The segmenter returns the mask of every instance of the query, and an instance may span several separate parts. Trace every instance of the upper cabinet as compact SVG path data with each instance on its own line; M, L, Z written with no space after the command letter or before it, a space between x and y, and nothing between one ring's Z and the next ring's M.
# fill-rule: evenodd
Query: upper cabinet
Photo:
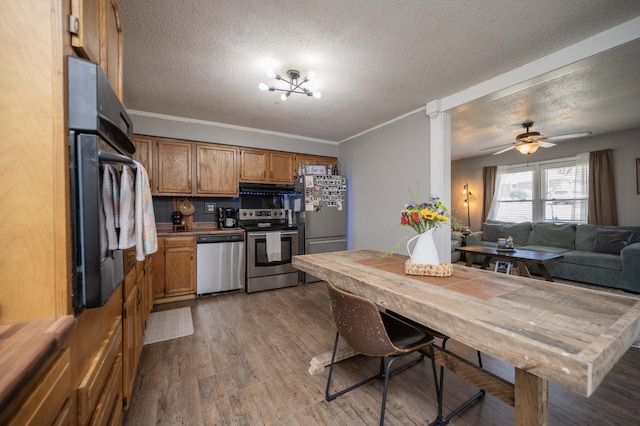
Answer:
M294 162L295 154L291 153L265 150L247 149L240 149L240 180L246 182L279 183L289 184L293 182L294 170Z
M238 179L237 152L236 148L209 144L203 144L199 143L195 145L196 153L196 195L203 195L228 196L238 196Z
M122 66L123 58L123 39L122 22L120 9L116 0L100 0L104 4L103 19L103 23L101 31L101 40L105 40L100 46L100 65L107 77L113 89L121 101L123 98L123 70Z
M98 64L100 60L100 30L101 16L100 12L102 0L71 0L71 11L72 15L71 20L70 30L72 34L72 44L79 56L83 57Z
M157 194L170 195L190 195L192 192L192 150L193 144L188 142L181 142L165 139L158 139L156 147L157 165L157 186L156 190Z
M334 170L337 164L337 159L333 157L316 156L312 155L300 154L296 154L295 159L295 164L297 168L300 165L304 167L306 165L324 165L328 170L330 164Z
M152 195L235 197L239 195L239 181L248 182L282 184L292 184L299 164L319 164L336 166L338 160L332 157L312 156L279 151L257 149L171 139L140 135L134 135L133 140L136 150L133 158L144 166L148 173Z
M240 181L261 182L267 182L267 178L268 156L267 152L262 150L248 149L240 149Z
M155 191L155 181L154 172L155 168L153 164L153 154L154 150L153 148L154 138L145 136L141 136L135 135L133 138L133 142L136 150L133 156L134 160L142 164L147 172L149 180L151 191Z
M71 10L70 31L72 35L72 45L79 56L99 64L117 95L122 101L122 64L123 42L122 22L121 15L117 0L71 0Z
M269 152L269 181L273 183L280 183L291 184L293 181L293 176L295 175L294 166L294 153L276 152Z

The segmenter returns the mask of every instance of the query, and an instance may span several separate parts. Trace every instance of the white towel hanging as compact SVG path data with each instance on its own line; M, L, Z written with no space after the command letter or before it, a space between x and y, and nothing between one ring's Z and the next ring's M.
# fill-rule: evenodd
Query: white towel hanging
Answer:
M266 244L267 258L268 262L272 262L281 261L281 232L266 232Z

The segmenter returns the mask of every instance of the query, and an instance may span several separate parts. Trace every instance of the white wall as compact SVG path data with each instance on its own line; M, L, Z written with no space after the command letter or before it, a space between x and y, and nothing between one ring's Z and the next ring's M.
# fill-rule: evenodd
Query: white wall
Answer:
M337 157L338 151L337 143L313 139L307 139L293 135L287 135L261 131L257 129L252 129L220 125L200 120L193 120L167 116L155 116L129 111L133 123L134 133L151 136L189 140L263 149L279 150L298 153Z
M486 166L524 164L528 161L536 162L558 158L570 157L580 153L613 148L616 171L615 177L618 217L618 225L640 225L640 194L636 194L635 159L640 157L640 128L605 134L570 141L558 142L555 147L546 149L541 148L536 153L526 156L514 150L497 156L489 155L452 162L451 176L452 182L452 213L466 224L466 211L462 206L463 202L462 187L468 180L471 191L474 195L471 205L471 225L473 230L479 230L481 225L482 193L482 168Z
M339 144L340 172L348 177L348 235L349 249L377 249L385 252L393 248L404 236L416 234L409 228L399 226L401 209L410 199L407 188L411 188L422 201L429 195L429 118L423 110L353 139ZM395 252L407 254L404 243ZM418 182L420 191L416 193Z

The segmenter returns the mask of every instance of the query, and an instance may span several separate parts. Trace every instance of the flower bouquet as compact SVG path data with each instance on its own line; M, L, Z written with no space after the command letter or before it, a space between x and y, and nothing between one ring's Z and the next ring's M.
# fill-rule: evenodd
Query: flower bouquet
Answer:
M433 237L433 232L435 228L449 221L448 209L437 196L431 196L427 202L421 202L410 193L413 199L406 204L401 212L400 225L409 226L419 234L407 241L407 250L410 256L405 265L405 273L413 275L446 276L452 276L452 267L450 263L440 262ZM413 240L417 240L412 251L410 245Z

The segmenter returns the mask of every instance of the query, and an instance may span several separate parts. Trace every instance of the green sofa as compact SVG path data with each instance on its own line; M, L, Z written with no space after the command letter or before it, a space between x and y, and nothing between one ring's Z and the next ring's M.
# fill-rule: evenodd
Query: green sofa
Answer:
M550 262L545 265L553 277L631 291L640 294L640 226L603 226L586 224L566 223L559 224L543 222L533 222L513 223L493 221L487 221L483 226L483 231L475 232L467 236L466 246L479 245L496 247L498 238L512 237L516 248L545 252L560 253L564 255L563 259ZM530 264L530 271L535 274L540 273L536 265ZM478 256L475 261L479 263L483 260L483 256Z

